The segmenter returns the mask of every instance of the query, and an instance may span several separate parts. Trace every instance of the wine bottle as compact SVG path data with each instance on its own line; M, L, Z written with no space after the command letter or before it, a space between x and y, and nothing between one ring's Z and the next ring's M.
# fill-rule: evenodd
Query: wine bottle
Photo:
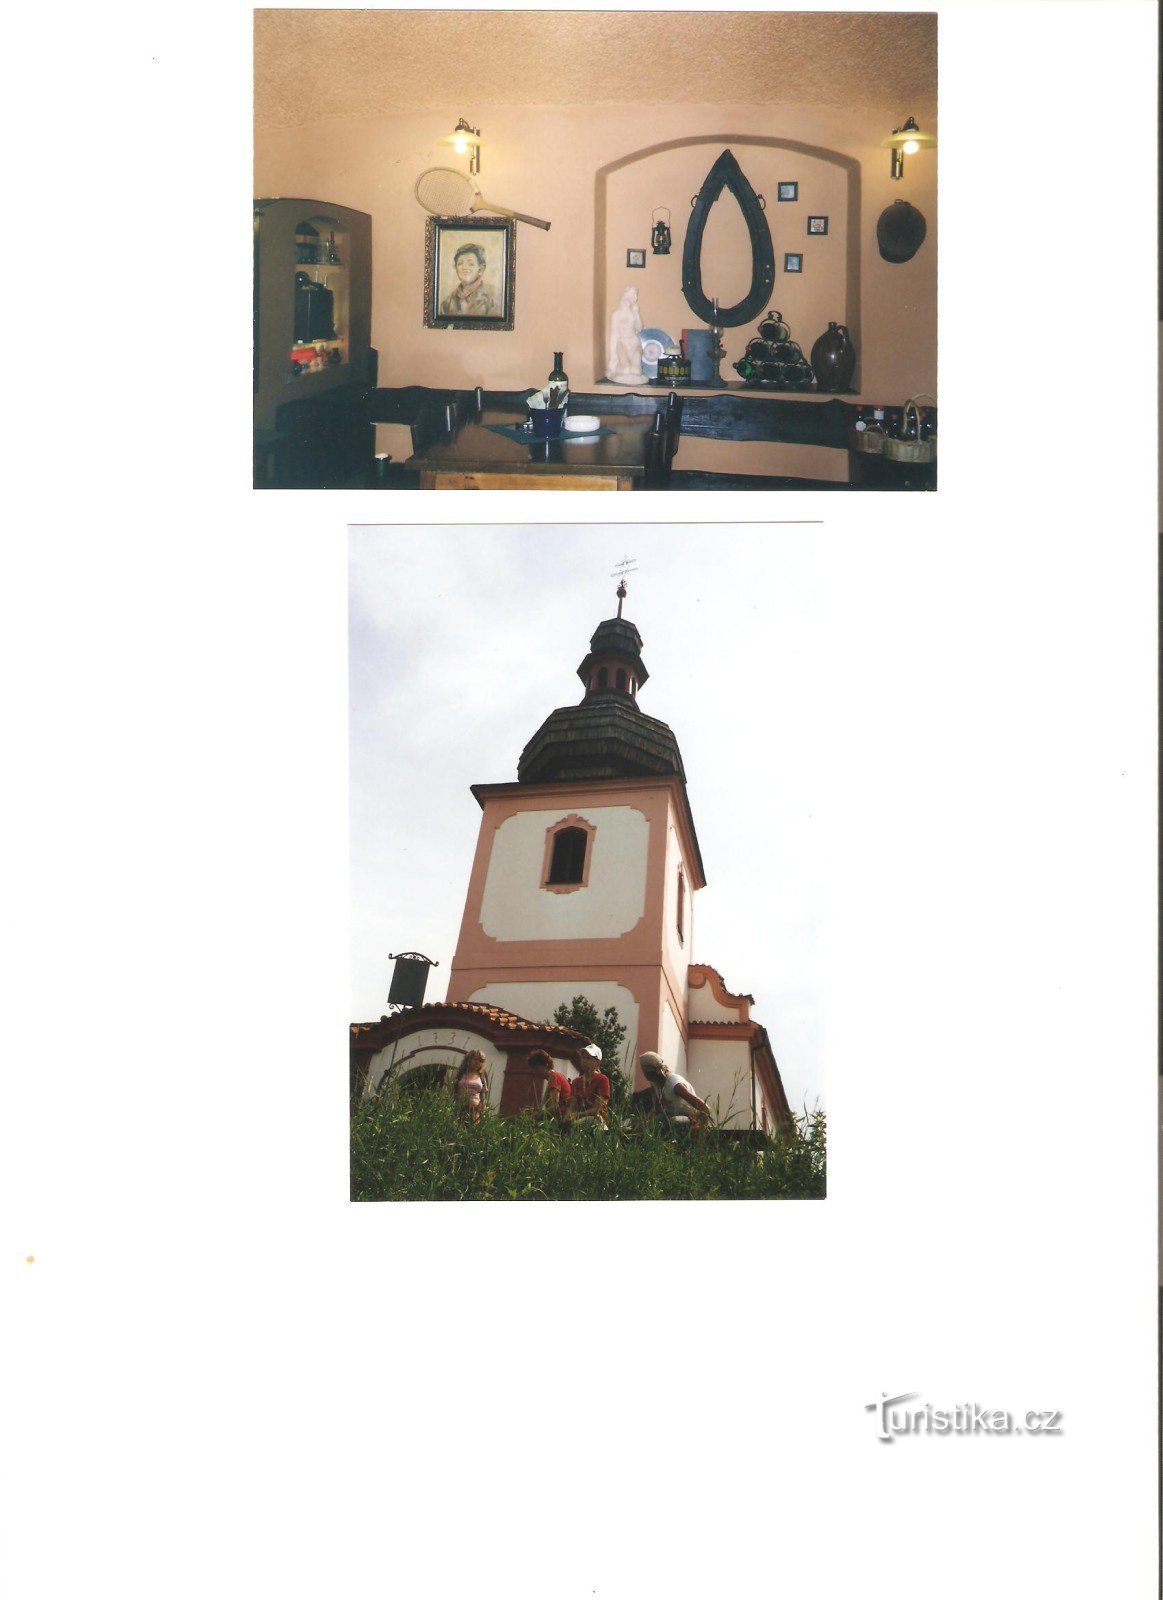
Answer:
M563 352L554 352L554 364L547 381L549 385L568 387L568 377L563 366Z

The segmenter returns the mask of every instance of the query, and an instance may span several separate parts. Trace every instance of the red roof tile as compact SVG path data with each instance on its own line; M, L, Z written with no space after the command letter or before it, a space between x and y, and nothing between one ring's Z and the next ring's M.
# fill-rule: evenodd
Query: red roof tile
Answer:
M474 1002L430 1002L394 1016L383 1016L375 1023L352 1023L351 1030L353 1038L379 1028L384 1024L439 1013L468 1021L475 1019L487 1020L494 1026L517 1033L549 1033L583 1043L588 1042L587 1036L576 1030L550 1023L536 1022L496 1006Z
M755 1004L754 995L743 993L735 993L728 988L722 974L710 964L703 962L690 964L689 972L703 971L712 975L717 981L727 999L734 1001L744 1001L750 1004Z

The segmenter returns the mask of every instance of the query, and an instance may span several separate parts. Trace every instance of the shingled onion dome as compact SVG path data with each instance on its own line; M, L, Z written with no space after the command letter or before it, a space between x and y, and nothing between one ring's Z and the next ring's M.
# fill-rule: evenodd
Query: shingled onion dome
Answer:
M524 748L518 766L518 782L534 784L583 779L603 779L676 774L686 782L676 739L667 725L640 712L636 693L649 676L641 655L642 640L634 624L620 616L601 622L591 638L589 652L577 670L586 692L580 704L554 710Z

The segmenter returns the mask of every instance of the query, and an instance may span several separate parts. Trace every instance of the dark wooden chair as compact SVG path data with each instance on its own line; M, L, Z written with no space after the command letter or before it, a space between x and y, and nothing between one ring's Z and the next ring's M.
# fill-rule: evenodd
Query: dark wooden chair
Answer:
M681 434L684 404L683 397L672 390L667 397L664 410L667 444L667 462L672 461L677 451Z
M442 427L443 409L440 392L419 386L396 389L372 389L365 399L365 416L368 424L391 423L408 426L411 436L411 454L417 454L436 438ZM377 459L376 487L391 489L419 489L419 474L408 470L402 462L392 461L390 457L381 457Z
M654 416L646 451L646 472L641 486L645 489L665 489L669 487L671 475L671 465L678 448L682 425L683 397L672 390Z
M443 408L431 403L423 405L410 424L412 455L420 454L443 430Z

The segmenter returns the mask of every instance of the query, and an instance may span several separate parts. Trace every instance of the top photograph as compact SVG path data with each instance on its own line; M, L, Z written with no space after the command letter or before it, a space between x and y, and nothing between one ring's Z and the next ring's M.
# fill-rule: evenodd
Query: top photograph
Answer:
M255 11L254 324L254 489L727 491L935 491L937 485L937 16L927 13L264 10Z

